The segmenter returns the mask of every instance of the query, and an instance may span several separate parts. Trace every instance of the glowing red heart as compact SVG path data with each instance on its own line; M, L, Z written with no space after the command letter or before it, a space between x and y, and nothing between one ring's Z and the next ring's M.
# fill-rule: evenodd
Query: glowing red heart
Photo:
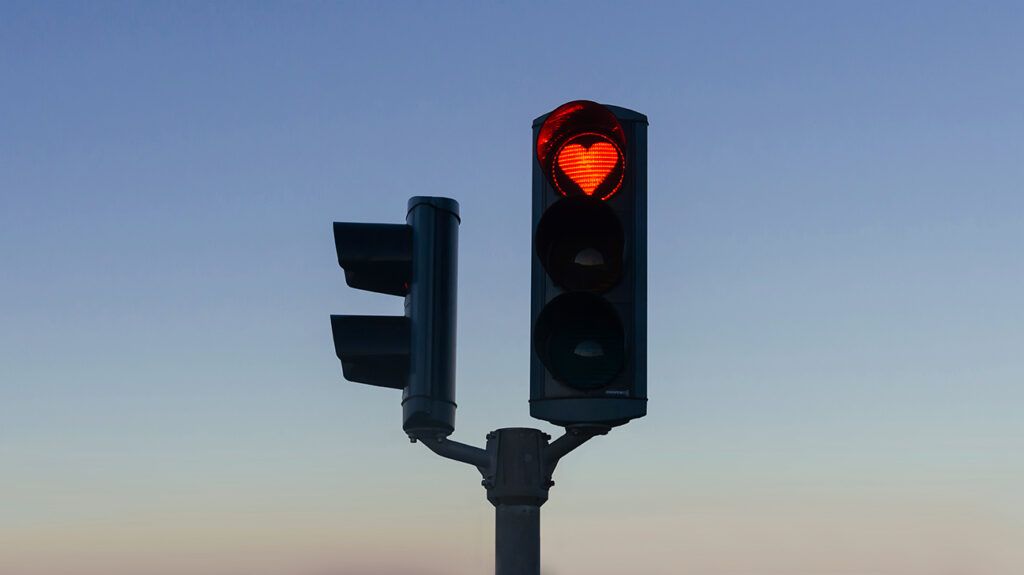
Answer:
M613 144L603 141L597 141L586 147L576 142L565 146L558 152L557 163L559 168L587 195L593 195L594 191L600 186L616 167L620 161L619 152Z

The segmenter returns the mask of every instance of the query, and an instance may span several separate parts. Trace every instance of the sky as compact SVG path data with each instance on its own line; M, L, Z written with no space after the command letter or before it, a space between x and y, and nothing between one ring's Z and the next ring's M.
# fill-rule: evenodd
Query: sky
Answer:
M408 196L441 194L461 202L457 440L479 445L497 427L557 428L528 416L531 122L565 101L583 98L639 110L649 116L649 415L585 445L561 463L542 515L544 575L1019 575L1024 567L1024 184L1024 7L1014 2L332 3L61 3L6 1L0 4L0 572L16 575L465 575L489 572L493 564L493 515L475 471L409 443L402 431L399 392L343 381L331 339L329 314L401 314L401 299L348 289L333 252L332 221L403 222Z

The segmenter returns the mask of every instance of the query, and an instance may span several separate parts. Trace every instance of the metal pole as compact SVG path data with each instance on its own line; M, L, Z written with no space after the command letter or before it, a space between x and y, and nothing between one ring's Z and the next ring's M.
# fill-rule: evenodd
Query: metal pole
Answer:
M495 507L495 575L540 575L540 508L547 499L550 485L550 472L544 460L544 452L548 445L549 436L536 429L520 428L503 428L488 434L488 451L494 454L494 463L483 483L488 490L488 499Z
M495 575L540 575L540 508L547 499L550 487L554 485L552 474L560 459L593 437L607 433L607 426L570 427L563 436L549 444L550 436L536 429L522 428L502 428L488 434L486 450L447 439L444 435L421 434L417 439L440 456L472 465L481 472L488 499L495 507Z
M506 505L500 504L495 506L495 571L496 575L540 575L540 505Z

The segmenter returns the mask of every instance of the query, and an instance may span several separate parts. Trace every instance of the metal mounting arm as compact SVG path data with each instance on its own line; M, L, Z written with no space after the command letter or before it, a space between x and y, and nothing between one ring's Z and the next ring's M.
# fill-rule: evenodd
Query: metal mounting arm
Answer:
M595 436L607 434L610 428L605 426L580 426L578 427L569 427L563 435L545 447L543 454L545 463L552 472L560 459Z
M473 446L449 439L441 435L432 438L428 437L410 437L413 442L418 439L429 449L442 457L475 466L485 476L490 463L490 456L486 450Z
M487 434L487 450L447 439L444 435L428 436L421 435L411 436L413 441L420 440L427 448L443 457L475 466L481 473L488 500L495 506L496 575L540 575L540 507L547 501L549 488L554 485L552 474L560 459L595 436L607 434L610 428L603 426L573 426L567 428L565 434L549 444L550 436L536 429L524 428L503 428Z

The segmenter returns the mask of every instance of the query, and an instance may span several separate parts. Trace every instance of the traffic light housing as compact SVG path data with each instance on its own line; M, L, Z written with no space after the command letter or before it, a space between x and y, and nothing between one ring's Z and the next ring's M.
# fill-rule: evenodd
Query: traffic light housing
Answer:
M632 110L583 100L570 102L534 120L533 189L531 416L560 425L619 425L646 414L646 195L646 116Z
M344 269L347 284L352 288L405 297L405 313L401 316L331 315L335 348L345 378L354 382L403 390L403 428L412 437L448 436L454 430L455 402L456 312L458 227L460 222L458 202L450 198L417 196L409 199L406 224L333 223L339 265Z

